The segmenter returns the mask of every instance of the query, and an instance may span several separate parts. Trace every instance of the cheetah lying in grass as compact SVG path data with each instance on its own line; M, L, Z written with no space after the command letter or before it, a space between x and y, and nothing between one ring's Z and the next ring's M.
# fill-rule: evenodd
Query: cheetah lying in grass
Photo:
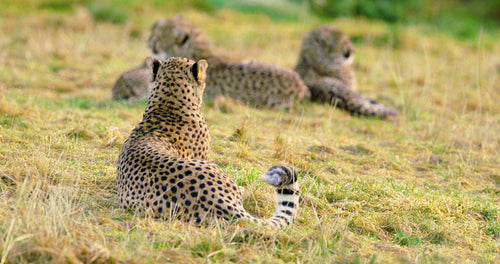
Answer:
M353 49L348 36L339 30L327 26L313 29L304 39L299 57L299 61L295 69L301 78L296 73L285 68L269 65L254 61L247 63L237 63L228 61L214 54L207 36L196 26L181 16L175 16L170 18L157 21L153 26L151 34L148 40L148 44L153 56L159 59L165 59L171 56L187 57L193 59L207 59L211 65L205 95L206 101L212 101L217 95L223 95L243 102L256 107L272 107L277 108L292 107L295 99L300 100L311 96L311 100L331 104L354 115L387 117L397 115L397 111L372 99L366 98L354 90L356 85L353 73L349 66L353 58ZM127 72L119 78L113 87L113 99L123 98L127 100L129 94L135 93L140 94L137 90L147 90L147 79L129 79L142 75L149 70L145 68L138 68Z
M206 59L211 66L208 70L207 85L204 97L205 101L213 101L216 96L222 95L237 100L254 107L285 108L292 108L295 100L300 100L308 95L308 89L297 73L290 69L257 62L247 63L234 62L221 58L213 53L207 37L199 28L179 15L170 18L157 21L152 28L152 32L147 43L151 50L153 57L162 60L172 56L184 57L196 60ZM142 67L129 71L121 76L113 87L113 99L128 99L133 85L135 93L140 94L136 90L147 90L147 79L124 81L131 77L143 75L149 69Z
M311 93L311 100L325 103L329 103L352 114L356 114L362 116L378 116L383 118L391 116L397 116L398 112L394 108L383 105L375 100L364 97L356 91L356 82L353 71L350 67L353 60L354 49L349 39L349 36L340 30L330 26L321 26L310 31L308 35L303 40L298 63L295 70L301 77L308 87Z
M112 98L115 100L122 99L126 99L132 101L144 101L148 99L150 92L148 86L150 79L151 74L150 70L147 66L146 61L140 66L127 71L120 76L115 82L112 88Z
M172 57L162 62L154 58L147 59L151 74L151 95L142 120L134 129L122 147L117 162L117 192L120 205L127 209L147 212L156 217L169 218L176 216L197 223L204 222L213 216L229 219L249 220L273 229L278 229L290 224L297 212L299 195L298 191L297 174L288 166L273 166L264 175L264 179L276 188L277 203L274 216L268 219L258 219L249 214L243 207L241 193L236 183L221 170L215 163L208 161L210 136L205 119L200 112L208 64L205 60L193 61L188 59Z

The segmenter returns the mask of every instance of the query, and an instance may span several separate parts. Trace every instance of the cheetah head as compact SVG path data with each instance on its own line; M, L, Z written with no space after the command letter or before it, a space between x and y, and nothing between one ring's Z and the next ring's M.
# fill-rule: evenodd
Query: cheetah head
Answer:
M170 57L184 57L194 59L199 59L203 58L206 51L210 49L209 41L205 34L197 27L189 21L185 19L182 16L179 15L168 18L159 20L152 25L151 34L148 39L148 46L153 56L154 57L160 60L164 60Z
M340 67L352 64L354 57L354 49L348 35L336 28L327 25L312 29L304 39L302 45L300 56L302 60L306 60L308 64L315 68L316 72L337 72Z
M208 67L208 62L202 59L196 62L192 60L184 58L172 57L165 60L161 61L153 57L147 57L146 62L151 69L152 75L150 86L151 90L150 102L157 102L160 104L167 104L169 108L182 109L187 107L191 109L197 109L201 108L203 92L205 88L206 74L206 70Z

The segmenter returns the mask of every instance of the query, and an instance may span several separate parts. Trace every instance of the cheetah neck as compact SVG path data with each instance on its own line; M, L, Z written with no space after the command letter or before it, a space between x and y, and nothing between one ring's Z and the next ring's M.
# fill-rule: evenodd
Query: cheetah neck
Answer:
M209 61L216 57L210 49L198 49L193 57L193 59L197 61L201 59L205 59Z
M143 115L143 122L151 123L155 123L157 122L161 123L167 121L191 122L194 120L198 120L202 116L199 109L194 109L190 107L186 106L182 107L183 106L170 106L167 108L148 107Z
M201 107L201 100L196 102L192 101L188 102L183 100L172 99L166 98L166 99L156 95L154 88L153 92L150 96L148 104L143 115L143 123L146 123L150 125L155 124L163 127L165 122L174 124L180 122L191 122L200 120L202 116L200 111Z
M188 48L179 54L190 58L196 60L204 59L207 60L210 66L209 69L214 67L212 66L217 65L233 62L238 61L218 52L214 52L210 44L211 43L202 42L198 43L193 43L189 44L193 47Z
M196 42L190 43L180 55L183 55L197 61L201 59L207 60L210 66L209 69L210 69L212 65L217 64L223 63L231 60L230 59L214 51L210 43L205 41Z
M164 112L154 111L156 112L145 113L141 122L136 126L135 130L140 131L140 134L147 135L154 134L156 135L161 134L168 133L172 131L179 131L182 127L186 128L191 127L196 130L199 127L206 127L206 122L204 118L201 113L181 114L180 113Z
M185 99L180 100L172 97L164 97L160 94L163 92L159 92L160 88L156 87L152 87L152 92L149 98L147 107L146 107L143 119L148 119L162 117L168 117L175 120L182 119L188 119L195 115L200 114L201 107L202 103L201 95L196 96L194 95L190 95L190 99L189 101ZM204 88L198 92L203 92Z
M319 72L314 71L314 67L307 62L307 60L300 56L299 61L294 69L299 75L304 82L308 83L319 78L326 76L327 75L321 74L317 73Z
M301 57L294 70L297 72L304 81L308 82L312 80L316 80L320 78L327 77L332 77L340 79L344 82L348 81L351 77L351 72L350 74L349 66L343 65L326 65L322 63L318 65L313 65L306 60L305 58Z
M306 60L301 56L297 64L294 69L299 75L303 78L303 77L310 67Z

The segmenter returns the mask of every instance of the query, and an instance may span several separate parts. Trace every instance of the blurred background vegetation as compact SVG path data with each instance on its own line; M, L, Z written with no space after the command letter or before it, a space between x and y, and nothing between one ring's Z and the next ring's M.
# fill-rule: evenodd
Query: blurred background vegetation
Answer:
M473 39L477 36L477 32L482 29L491 32L496 32L500 25L500 0L444 0L440 1L428 0L401 0L397 1L387 0L275 0L271 1L261 0L175 0L171 1L151 0L147 2L160 9L166 10L192 8L209 13L225 8L234 9L246 13L263 13L275 21L289 20L297 20L304 16L314 16L324 20L341 17L352 17L379 20L391 23L407 24L412 23L426 24L452 34L458 38L467 39ZM92 14L95 21L100 22L108 22L119 24L126 22L129 16L125 10L130 10L129 6L139 8L145 1L135 0L114 1L108 0L77 0L73 1L59 0L20 0L24 2L33 2L31 6L40 9L50 9L64 12L72 10L75 5L86 6ZM10 1L1 1L0 7L7 7L11 5Z
M311 16L321 20L329 20L340 17L345 17L378 20L393 24L422 24L441 31L449 33L460 39L471 40L476 39L478 33L482 30L492 33L497 33L500 25L500 0L444 0L440 1L428 0L401 0L397 1L389 0L275 0L271 1L263 0L174 0L167 1L159 0L144 1L140 0L125 0L121 1L103 0L77 0L73 1L59 0L17 0L24 2L32 2L30 6L40 9L50 9L64 12L72 10L74 6L78 5L87 7L96 22L108 22L119 24L126 22L130 15L125 10L141 9L145 2L160 10L164 10L169 13L173 10L182 10L191 8L208 13L225 8L237 10L244 13L260 13L266 15L274 21L289 21L298 20ZM6 7L12 5L11 1L0 1L0 7Z

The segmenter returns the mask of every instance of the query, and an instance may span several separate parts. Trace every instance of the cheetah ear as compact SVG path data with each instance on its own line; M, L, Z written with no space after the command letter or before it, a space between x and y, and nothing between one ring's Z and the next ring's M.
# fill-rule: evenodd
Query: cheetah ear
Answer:
M154 82L156 79L157 74L159 69L161 65L161 61L155 58L150 56L151 57L146 58L146 62L148 66L151 70L152 74L152 78L151 82Z
M191 70L193 75L197 80L199 82L205 82L206 78L206 70L208 67L208 63L206 60L202 59L192 65Z
M175 33L175 38L176 44L178 44L180 46L184 45L189 39L190 37L190 35L181 30L177 30Z
M175 43L180 46L184 45L190 37L188 33L184 32L184 30L180 28L174 28L172 32L174 37Z
M181 41L178 41L179 45L183 46L181 45L183 45L189 40L190 36L188 34L184 34L181 38L178 39Z

